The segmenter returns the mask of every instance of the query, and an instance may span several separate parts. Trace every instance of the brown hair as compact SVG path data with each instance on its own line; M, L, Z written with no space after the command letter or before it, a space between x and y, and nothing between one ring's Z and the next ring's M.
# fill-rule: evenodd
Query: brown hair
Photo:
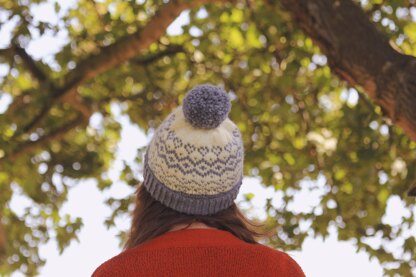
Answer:
M168 231L178 224L191 224L196 221L202 222L211 227L230 232L239 238L249 243L258 243L254 237L261 237L270 236L270 234L262 233L258 228L263 226L263 224L256 225L253 221L246 218L234 203L228 208L213 215L190 215L178 212L162 204L153 198L141 183L136 192L136 199L135 208L133 212L132 224L127 241L124 246L125 250L139 245ZM249 228L248 225L254 226L254 228Z

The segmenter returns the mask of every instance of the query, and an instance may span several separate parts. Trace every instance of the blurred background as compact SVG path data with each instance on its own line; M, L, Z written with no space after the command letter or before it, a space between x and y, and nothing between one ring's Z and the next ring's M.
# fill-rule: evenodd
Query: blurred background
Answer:
M263 223L266 230L274 230L275 236L261 242L287 252L298 262L308 276L416 276L415 198L411 197L416 180L416 2L411 0L379 1L326 0L304 1L207 1L37 0L0 0L0 276L90 276L96 267L121 251L121 243L130 224L129 218L135 186L142 180L142 157L155 129L174 107L180 105L186 92L196 84L209 83L223 86L232 98L232 109L229 116L241 129L246 154L243 185L236 201L248 217Z

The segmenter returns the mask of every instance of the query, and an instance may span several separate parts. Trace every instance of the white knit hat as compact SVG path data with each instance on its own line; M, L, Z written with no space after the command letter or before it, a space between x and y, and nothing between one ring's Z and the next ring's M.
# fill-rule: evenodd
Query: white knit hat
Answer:
M240 130L228 117L231 106L229 97L222 88L210 85L200 85L188 92L183 101L183 105L176 108L163 122L156 131L149 145L145 155L144 178L143 184L152 196L163 204L177 211L189 214L201 215L214 214L232 205L242 183L243 173L244 150Z

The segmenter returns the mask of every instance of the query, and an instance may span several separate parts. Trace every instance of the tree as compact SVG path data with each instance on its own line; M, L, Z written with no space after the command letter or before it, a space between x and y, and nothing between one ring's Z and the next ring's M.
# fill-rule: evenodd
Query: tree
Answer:
M233 108L230 115L243 132L246 153L245 176L260 176L263 183L284 194L282 206L275 206L270 199L264 209L267 213L266 228L276 230L276 235L265 244L298 250L306 236L328 236L328 226L336 227L339 240L353 240L359 250L364 250L384 264L386 274L410 276L415 265L416 240L408 232L415 220L414 213L403 217L401 225L393 226L383 220L389 198L399 197L408 211L415 207L414 200L405 195L416 179L416 144L415 140L416 96L415 81L416 25L410 14L416 10L412 0L354 2L350 0L280 1L105 1L81 0L67 11L62 11L59 3L53 4L59 20L52 22L38 21L33 11L44 0L20 1L0 0L0 18L13 26L11 39L0 52L0 61L5 69L0 91L11 102L0 116L0 248L3 258L0 273L5 274L18 270L33 276L44 262L38 251L38 245L55 238L62 252L82 227L81 220L61 213L60 209L70 188L86 178L94 179L101 190L113 185L106 174L111 163L120 134L120 125L110 107L117 104L132 121L145 131L152 131L181 100L185 92L195 85L206 82L221 84L233 95ZM39 35L57 35L65 33L69 36L65 45L49 59L33 59L26 46ZM309 211L296 211L290 206L301 189L324 191L320 204ZM120 179L133 187L141 180L140 165L142 152L138 152L135 164L126 164ZM181 34L166 34L166 28L184 11L188 11L190 20ZM116 208L107 225L113 227L115 218L130 208L130 199L110 199L107 203ZM10 207L10 202L15 194L22 194L32 202L20 215ZM400 256L394 255L387 244L402 239ZM378 248L368 240L376 236L384 242ZM91 124L92 116L99 124Z

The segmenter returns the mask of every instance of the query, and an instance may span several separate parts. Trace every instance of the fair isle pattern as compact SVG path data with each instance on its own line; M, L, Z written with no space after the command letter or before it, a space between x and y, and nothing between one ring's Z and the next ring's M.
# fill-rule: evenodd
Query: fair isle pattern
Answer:
M157 180L170 190L196 196L214 196L221 193L230 192L237 186L241 184L243 166L244 152L240 132L237 126L234 126L230 136L223 138L227 143L217 145L213 144L198 146L196 142L194 145L189 137L192 132L188 132L188 137L180 137L178 132L173 128L175 121L185 121L181 109L177 109L176 112L172 113L158 128L148 150L149 159L147 161L149 169ZM183 131L181 135L187 135Z
M147 160L147 154L146 152L144 166L144 179L143 184L152 197L166 206L178 211L186 214L203 215L207 215L214 214L231 206L237 196L242 183L242 179L239 180L233 188L229 191L217 194L218 195L191 195L176 191L171 190L156 178L149 167Z

